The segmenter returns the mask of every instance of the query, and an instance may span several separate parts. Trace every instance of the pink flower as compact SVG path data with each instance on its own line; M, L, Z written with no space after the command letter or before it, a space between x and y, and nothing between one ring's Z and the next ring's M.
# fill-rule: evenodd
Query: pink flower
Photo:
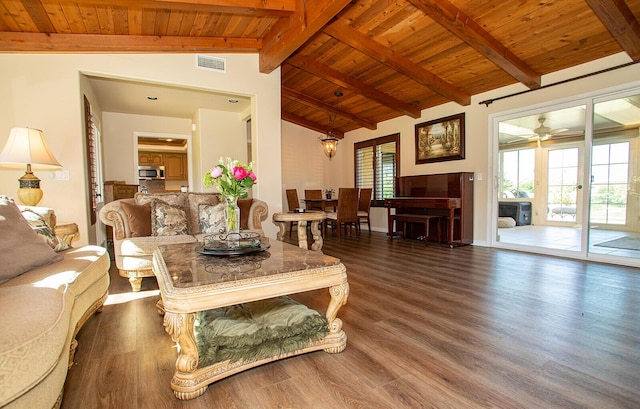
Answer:
M253 171L252 171L248 173L248 177L249 177L255 182L257 178Z
M221 176L223 172L223 170L221 167L217 166L210 171L211 177L215 179Z
M248 172L247 171L244 167L236 166L233 169L233 175L235 179L240 181L244 179L248 176Z

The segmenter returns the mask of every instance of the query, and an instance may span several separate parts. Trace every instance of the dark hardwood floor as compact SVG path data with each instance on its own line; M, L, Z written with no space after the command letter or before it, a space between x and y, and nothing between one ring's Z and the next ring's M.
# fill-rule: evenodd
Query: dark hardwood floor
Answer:
M131 293L129 283L112 268L111 299L102 312L89 320L78 336L79 346L67 380L62 408L240 408L245 409L286 408L640 408L640 269L470 246L453 249L406 240L388 241L384 234L363 232L360 238L328 236L323 251L341 259L347 268L351 297L339 313L349 340L346 350L339 354L316 352L264 365L212 384L202 396L190 401L177 401L169 387L177 353L155 308L158 295L156 280L145 278L141 293ZM299 294L293 297L323 312L329 298L327 290Z

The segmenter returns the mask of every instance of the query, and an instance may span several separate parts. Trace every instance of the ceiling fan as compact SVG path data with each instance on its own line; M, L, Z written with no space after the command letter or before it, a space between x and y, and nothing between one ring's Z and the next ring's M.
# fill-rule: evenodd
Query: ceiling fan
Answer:
M552 137L564 132L569 131L569 128L564 128L552 129L544 125L546 118L543 114L538 117L538 121L541 125L539 127L534 129L533 132L536 134L531 136L527 139L532 140L541 141L545 141Z

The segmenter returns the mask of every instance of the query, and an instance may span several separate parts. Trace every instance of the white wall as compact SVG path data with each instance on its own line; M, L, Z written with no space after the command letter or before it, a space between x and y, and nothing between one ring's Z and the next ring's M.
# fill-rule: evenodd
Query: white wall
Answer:
M198 113L200 130L199 141L200 139L199 159L202 164L202 172L198 174L198 180L192 190L195 191L203 191L202 181L202 177L205 172L218 164L221 157L230 157L247 164L247 145L246 124L242 119L242 114L202 109ZM217 191L213 187L204 191ZM266 220L265 224L272 224L270 220Z
M281 211L282 205L280 91L280 69L268 74L259 73L257 54L219 55L227 60L227 73L214 73L196 68L194 55L187 54L172 55L104 54L56 54L52 55L2 54L0 58L0 94L2 98L0 113L0 147L5 145L11 127L28 126L42 129L52 152L70 175L70 181L52 180L53 172L35 172L43 181L44 198L41 205L55 208L59 220L77 222L81 236L78 245L88 243L88 218L86 193L84 139L82 112L82 95L84 91L80 79L82 73L191 87L251 96L252 101L251 116L252 120L253 152L259 182L254 188L253 196L268 202L270 212ZM14 196L18 186L17 180L24 172L0 168L0 194ZM269 237L275 237L277 228L267 220L263 229ZM125 148L123 154L133 155L133 149ZM193 171L202 173L201 168Z
M130 184L138 184L137 172L133 164L138 162L134 156L138 137L134 137L134 132L183 134L191 134L191 119L176 118L104 112L102 116L103 125L102 130L103 141L104 175L104 180L123 180Z
M285 189L296 189L299 199L304 199L304 189L324 189L333 188L337 190L342 184L341 171L342 162L334 158L330 159L324 154L323 147L318 141L319 133L287 122L282 121L282 157L283 177L283 203L286 203ZM338 152L343 147L339 144Z
M476 172L474 188L474 244L487 245L493 229L489 225L491 188L491 135L489 135L489 115L565 98L593 91L637 81L640 77L640 65L636 64L631 66L595 76L531 92L497 101L487 107L478 102L526 90L523 85L518 84L478 95L473 96L470 105L463 107L453 102L423 110L420 118L416 119L404 116L380 123L375 131L362 128L345 134L344 140L340 142L340 151L331 163L324 162L325 169L329 166L339 179L331 181L339 186L354 187L354 143L400 132L401 176L456 172ZM415 165L415 125L420 123L465 112L466 150L465 159L461 160ZM616 55L566 70L544 76L542 80L543 85L554 83L630 62L626 53ZM371 208L372 229L387 232L386 208ZM300 181L314 176L318 171L299 166L293 167L283 160L283 174L287 175L293 172L303 172L295 177ZM290 155L292 149L303 152L306 147L310 152L314 152L315 139L299 138L307 145L291 147L289 143L283 145L283 159ZM283 141L293 140L302 128L288 123L283 129ZM478 180L478 173L482 173L482 180ZM312 154L319 156L324 154L320 152Z

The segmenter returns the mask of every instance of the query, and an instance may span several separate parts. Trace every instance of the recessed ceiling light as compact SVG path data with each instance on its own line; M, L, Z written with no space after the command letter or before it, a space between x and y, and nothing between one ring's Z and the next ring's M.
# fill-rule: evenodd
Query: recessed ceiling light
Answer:
M155 101L159 98L155 96L148 96L146 97L148 100Z
M234 104L239 102L239 100L234 98L229 98L228 101L229 103L233 103Z

